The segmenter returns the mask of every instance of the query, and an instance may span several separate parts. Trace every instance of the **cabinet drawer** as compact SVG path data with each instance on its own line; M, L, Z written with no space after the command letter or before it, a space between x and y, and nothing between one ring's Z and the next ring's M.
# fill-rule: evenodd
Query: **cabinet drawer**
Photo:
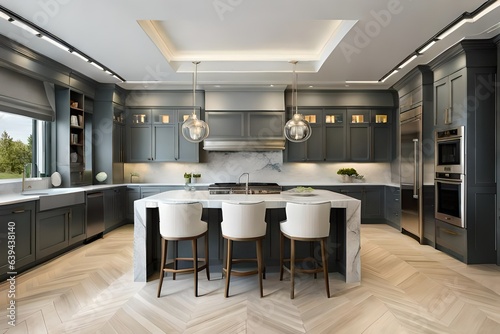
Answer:
M440 221L436 219L436 248L445 252L457 258L462 261L465 261L466 257L466 230L451 225Z

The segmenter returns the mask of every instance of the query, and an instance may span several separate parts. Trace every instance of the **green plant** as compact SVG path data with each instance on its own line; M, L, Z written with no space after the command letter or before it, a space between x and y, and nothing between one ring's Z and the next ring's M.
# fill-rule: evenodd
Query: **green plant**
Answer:
M353 168L342 168L337 171L338 176L339 175L345 175L352 176L356 176L358 175L357 171Z
M200 178L201 176L201 174L197 174L193 173L192 176L194 178Z
M192 176L192 174L190 173L184 173L184 178L191 178Z

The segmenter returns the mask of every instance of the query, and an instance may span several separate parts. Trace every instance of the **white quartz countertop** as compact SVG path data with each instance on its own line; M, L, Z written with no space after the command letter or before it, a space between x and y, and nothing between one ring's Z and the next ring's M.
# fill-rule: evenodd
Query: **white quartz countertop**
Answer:
M309 203L318 202L331 202L332 207L347 207L349 202L360 202L359 200L342 194L324 190L314 190L308 193L298 193L290 190L281 192L280 194L252 194L248 195L242 194L221 195L221 194L212 195L207 191L196 191L174 190L154 195L140 200L145 202L145 206L151 208L157 207L158 202L192 202L194 201L202 203L204 207L213 208L221 208L222 202L255 202L264 201L266 204L266 208L281 208L285 207L287 202Z

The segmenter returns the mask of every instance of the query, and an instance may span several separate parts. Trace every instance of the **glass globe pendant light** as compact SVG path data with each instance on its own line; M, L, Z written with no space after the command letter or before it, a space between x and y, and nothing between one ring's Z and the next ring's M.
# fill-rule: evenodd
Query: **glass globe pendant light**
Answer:
M195 65L195 70L193 74L193 113L186 119L182 125L181 129L183 137L187 140L191 142L196 143L200 142L207 138L209 134L209 127L207 123L202 120L198 119L196 113L196 94L197 72L197 67L200 62L193 62Z
M287 139L292 142L303 142L309 139L312 133L311 125L304 119L303 115L298 113L297 94L297 75L295 69L297 61L291 61L294 65L293 73L292 96L292 110L296 109L292 117L285 125L284 130L284 134Z

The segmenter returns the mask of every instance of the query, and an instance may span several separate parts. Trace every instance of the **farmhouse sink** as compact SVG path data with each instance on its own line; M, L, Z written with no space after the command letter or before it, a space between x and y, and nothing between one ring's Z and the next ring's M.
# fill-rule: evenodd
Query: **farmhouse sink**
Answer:
M22 195L29 196L39 196L39 211L43 211L52 209L62 207L70 206L78 204L85 203L85 191L81 188L52 188L46 189L33 190L22 192Z

